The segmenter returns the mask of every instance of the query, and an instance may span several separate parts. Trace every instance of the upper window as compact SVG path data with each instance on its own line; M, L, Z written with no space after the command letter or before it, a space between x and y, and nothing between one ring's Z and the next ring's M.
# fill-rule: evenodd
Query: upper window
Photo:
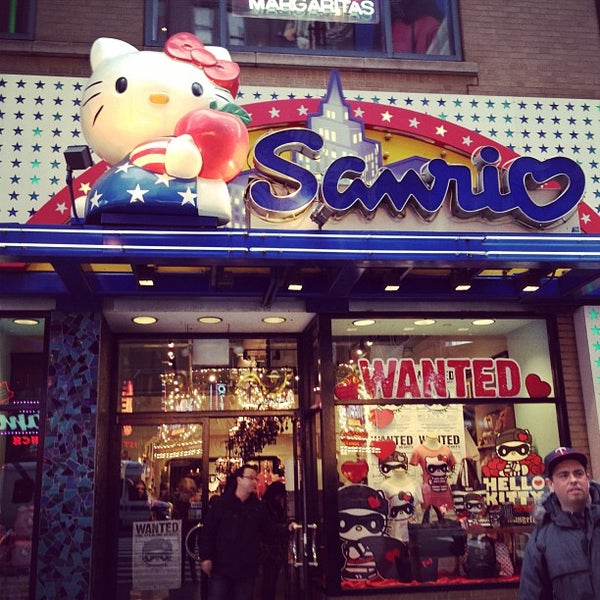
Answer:
M6 0L0 3L0 37L7 38L32 39L33 35L33 19L35 12L35 0Z
M459 58L456 0L355 0L351 2L283 2L260 0L234 0L230 2L191 0L148 0L147 45L162 45L167 38L180 31L192 31L206 44L225 46L231 50L251 50L311 54L326 54L455 60Z
M289 410L298 408L296 362L296 345L294 340L284 338L270 339L209 339L133 341L123 341L120 346L120 379L122 386L119 411L126 413L151 411L176 412L226 410Z

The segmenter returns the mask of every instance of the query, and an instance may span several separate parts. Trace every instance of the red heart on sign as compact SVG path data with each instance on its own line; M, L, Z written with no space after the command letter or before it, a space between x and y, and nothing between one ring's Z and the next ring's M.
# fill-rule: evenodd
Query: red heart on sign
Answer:
M341 473L351 482L357 484L364 480L368 473L369 468L367 462L364 460L360 459L356 461L346 461L341 466Z
M530 397L535 398L544 398L549 396L551 392L551 388L550 384L544 381L536 374L528 374L525 379L525 383L527 391Z
M377 408L370 411L369 415L369 419L374 426L378 428L382 429L386 427L393 421L394 415L393 411L390 409Z
M391 440L376 440L371 443L372 452L376 456L381 460L385 459L393 453L396 448L395 442Z

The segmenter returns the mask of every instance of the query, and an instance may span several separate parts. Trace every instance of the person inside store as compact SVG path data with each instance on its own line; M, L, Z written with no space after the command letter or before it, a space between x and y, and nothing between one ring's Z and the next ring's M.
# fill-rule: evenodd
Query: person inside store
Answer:
M592 481L587 470L588 461L585 455L571 448L559 447L545 456L545 481L550 493L541 499L535 510L536 527L530 537L525 550L518 597L522 600L545 600L551 598L558 600L590 600L600 598L600 484Z
M275 522L270 517L265 503L257 498L256 491L258 474L256 468L245 463L231 475L222 495L216 497L206 515L199 545L200 565L203 572L209 577L208 594L209 600L252 600L254 591L255 582L259 567L261 541L283 534L288 528L287 524Z
M131 489L130 498L131 500L144 501L148 501L149 497L147 491L146 485L142 480L138 480L134 485L135 486Z
M199 497L197 484L192 477L183 477L179 482L177 486L176 491L171 501L173 506L173 520L182 520L182 563L181 568L182 582L184 581L185 569L185 558L187 557L191 579L194 583L198 580L195 560L187 554L185 546L185 541L189 532L198 522L191 513L192 503Z
M394 53L409 53L424 54L430 51L444 17L435 0L392 0L390 7L392 20L392 47Z
M261 573L260 600L275 600L279 576L287 561L288 533L285 527L287 523L287 493L284 483L280 481L275 481L268 485L262 500L272 521L282 525L281 529L274 531L267 535L261 544Z

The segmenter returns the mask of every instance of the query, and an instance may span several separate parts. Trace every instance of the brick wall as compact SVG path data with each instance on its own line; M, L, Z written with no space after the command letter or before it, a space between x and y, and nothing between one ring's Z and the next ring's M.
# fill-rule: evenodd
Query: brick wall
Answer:
M118 38L135 45L143 44L144 10L144 0L37 0L37 18L35 36L36 40L44 42L70 42L90 45L96 38L105 36Z
M589 440L587 432L584 406L576 344L574 323L572 314L565 314L558 317L557 322L562 365L562 372L567 402L567 413L569 429L571 436L571 445L590 456ZM595 474L595 478L598 478L599 474Z
M506 0L502 3L477 0L461 0L459 4L460 28L463 39L464 62L458 65L448 62L374 60L368 64L376 68L358 69L356 59L337 61L335 65L342 73L343 84L346 89L401 90L420 92L582 98L600 98L600 34L595 0L578 0L574 2L558 2L554 0ZM102 36L117 37L142 48L144 40L144 0L39 0L35 42L0 40L0 72L11 73L87 76L89 72L88 52L93 40ZM279 57L279 65L275 67L263 53L259 67L252 53L242 61L242 82L258 85L278 84L289 79L291 69L298 87L324 87L333 61L329 59L314 60L296 56Z

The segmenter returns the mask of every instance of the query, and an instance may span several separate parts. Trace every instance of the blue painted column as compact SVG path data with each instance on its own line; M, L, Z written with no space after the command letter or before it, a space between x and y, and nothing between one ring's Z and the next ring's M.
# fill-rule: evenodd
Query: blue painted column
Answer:
M101 315L92 313L57 313L52 314L50 326L48 391L41 484L40 521L35 600L54 600L61 598L84 600L88 599L91 567L91 554L98 374Z

